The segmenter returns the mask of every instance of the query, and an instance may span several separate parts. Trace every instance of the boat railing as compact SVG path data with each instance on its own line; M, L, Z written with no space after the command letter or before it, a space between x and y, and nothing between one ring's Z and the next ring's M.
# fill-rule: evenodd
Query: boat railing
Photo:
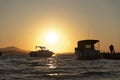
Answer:
M36 51L38 47L39 48L42 50L46 50L46 47L40 46L35 46Z

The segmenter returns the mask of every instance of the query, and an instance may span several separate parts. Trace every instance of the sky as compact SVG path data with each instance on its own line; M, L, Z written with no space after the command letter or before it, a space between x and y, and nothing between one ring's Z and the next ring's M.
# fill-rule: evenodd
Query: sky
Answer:
M109 45L112 44L114 45L116 51L120 53L120 36L119 38L120 32L120 5L120 0L0 0L0 47L15 46L22 49L29 50L34 50L36 45L42 46L46 46L49 49L55 52L74 52L74 48L77 47L77 41L87 39L95 39L100 40L100 50L103 51L109 51ZM53 33L54 37L50 37L49 35L49 34ZM50 42L51 39L54 43ZM56 41L55 41L52 39L56 39ZM48 38L49 36L50 38L49 40ZM47 36L47 40L46 39Z

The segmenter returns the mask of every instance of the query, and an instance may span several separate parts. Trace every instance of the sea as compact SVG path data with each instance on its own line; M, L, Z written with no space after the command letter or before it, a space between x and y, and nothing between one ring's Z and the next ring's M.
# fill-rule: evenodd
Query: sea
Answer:
M1 56L0 59L0 80L120 80L120 60L103 59L93 60L77 60L75 55L73 54L67 55L69 54L60 54L62 55L58 55L47 58L33 57L31 57L27 55L23 55L19 56L20 55L10 56Z

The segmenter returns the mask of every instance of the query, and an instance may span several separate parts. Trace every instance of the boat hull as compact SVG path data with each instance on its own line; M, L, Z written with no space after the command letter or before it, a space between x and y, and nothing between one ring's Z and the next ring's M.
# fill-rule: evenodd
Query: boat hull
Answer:
M95 52L91 53L93 52L89 53L89 52L84 53L77 51L75 52L77 59L81 59L79 60L83 59L87 59L92 60L97 59L101 59L101 56L99 52Z
M120 53L101 53L103 59L120 59Z
M42 51L33 51L28 54L32 57L51 57L54 53L50 51L46 51L42 50L44 51L40 50Z
M100 53L97 55L80 55L83 53L78 53L77 55L76 53L77 59L92 59L90 60L95 59L111 59L120 60L120 53Z

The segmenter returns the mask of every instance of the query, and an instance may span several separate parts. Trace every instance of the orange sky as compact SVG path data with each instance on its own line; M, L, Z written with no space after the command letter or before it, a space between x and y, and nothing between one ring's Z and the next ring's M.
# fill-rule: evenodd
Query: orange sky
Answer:
M120 18L120 4L119 6L120 2L119 0L18 0L1 0L0 3L0 14L0 47L13 46L15 46L22 49L30 50L34 50L35 46L38 45L46 46L49 49L55 52L74 52L74 49L77 45L77 41L85 39L88 39L88 31L89 33L89 38L92 39L99 39L100 41L101 50L104 51L108 51L109 49L109 45L112 44L115 46L115 51L120 51L120 36L119 38L120 30L120 22L119 24ZM50 32L54 32L57 36L57 42L54 44L50 44L46 41L46 37L49 33Z

